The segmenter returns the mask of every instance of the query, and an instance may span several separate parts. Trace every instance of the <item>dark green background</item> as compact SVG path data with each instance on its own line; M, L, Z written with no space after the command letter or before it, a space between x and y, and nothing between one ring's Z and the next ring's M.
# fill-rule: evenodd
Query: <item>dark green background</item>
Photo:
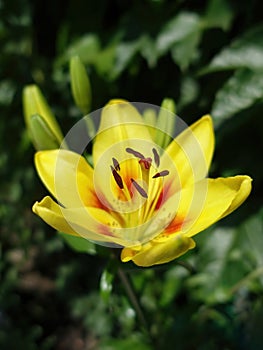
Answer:
M263 211L262 207L263 95L263 29L261 1L228 1L224 0L186 1L145 0L141 1L89 1L79 0L55 1L1 1L0 6L0 172L1 180L0 209L1 230L0 253L0 349L72 350L87 349L115 350L122 349L190 349L207 350L262 349L263 297ZM32 83L38 84L47 98L65 133L81 116L70 94L69 57L78 53L85 64L91 80L93 97L92 109L100 108L113 97L159 105L164 97L172 97L176 102L178 115L189 123L210 112L214 120L217 144L211 171L211 177L247 174L253 178L253 190L247 202L230 216L197 237L197 248L179 260L195 267L191 273L175 261L154 269L139 269L130 264L123 265L131 279L146 317L152 339L141 327L117 276L112 281L114 268L108 265L109 257L101 247L97 253L88 246L81 250L89 250L92 254L73 251L65 241L31 212L31 205L46 193L33 167L34 150L26 133L22 114L21 95L24 85ZM100 291L101 275L106 267L103 277L107 285Z

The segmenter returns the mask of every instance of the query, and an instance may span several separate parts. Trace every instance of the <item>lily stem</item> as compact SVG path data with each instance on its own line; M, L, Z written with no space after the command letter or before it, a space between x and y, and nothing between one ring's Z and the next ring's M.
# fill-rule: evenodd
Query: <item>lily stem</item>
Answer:
M139 321L144 329L148 332L148 326L143 312L136 295L129 279L123 269L119 268L118 271L118 275L122 283L129 298L131 303L135 310Z

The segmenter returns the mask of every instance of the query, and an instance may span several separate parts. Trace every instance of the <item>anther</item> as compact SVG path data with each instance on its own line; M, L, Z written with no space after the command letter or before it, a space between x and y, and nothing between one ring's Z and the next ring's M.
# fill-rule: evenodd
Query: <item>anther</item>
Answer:
M152 162L152 160L149 156L149 158L140 159L139 163L144 165L144 166L147 171L150 167Z
M148 196L146 192L135 180L131 178L131 181L135 188L139 193L142 197L147 198L148 198Z
M114 167L114 168L116 171L120 171L120 166L117 160L118 159L112 158L113 163Z
M123 189L124 188L122 179L121 177L113 167L111 165L111 170L114 178L116 182L120 189Z
M140 152L136 151L131 148L127 147L129 148L126 148L126 152L131 154L138 158L143 159L145 158Z
M159 167L160 163L160 157L156 149L154 147L152 150L154 156L154 160L157 167Z
M168 170L164 170L162 171L157 173L153 176L151 177L153 178L157 178L166 176L170 173L169 172Z

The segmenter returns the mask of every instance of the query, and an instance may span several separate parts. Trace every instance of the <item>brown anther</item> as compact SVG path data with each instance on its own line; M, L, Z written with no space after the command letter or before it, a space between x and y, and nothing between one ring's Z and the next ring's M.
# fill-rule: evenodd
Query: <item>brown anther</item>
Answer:
M164 170L162 171L157 173L153 176L151 177L153 178L157 178L166 176L170 173L169 172L168 170Z
M122 179L121 177L113 167L111 165L111 170L114 178L116 182L120 189L123 189L124 188Z
M118 159L112 158L113 164L116 171L120 171L120 166L117 160Z
M150 167L152 162L152 160L149 156L149 158L140 159L139 163L144 165L144 166L147 171Z
M136 151L131 148L127 147L129 148L126 148L126 152L131 154L138 158L143 159L145 158L140 152Z
M156 149L154 147L152 150L154 156L154 160L157 167L159 167L160 163L160 157Z
M142 197L147 198L148 198L148 196L146 192L135 180L131 178L131 181L135 188L139 193Z

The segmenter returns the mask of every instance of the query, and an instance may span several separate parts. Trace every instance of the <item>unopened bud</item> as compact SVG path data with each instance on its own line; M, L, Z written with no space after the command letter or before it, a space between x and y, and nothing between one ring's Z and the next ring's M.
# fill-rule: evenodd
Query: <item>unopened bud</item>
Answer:
M38 115L41 119L37 118L33 119L33 125L41 125L52 134L52 138L54 138L56 145L60 145L63 139L63 135L54 115L53 114L47 102L37 85L29 85L24 88L23 93L23 106L25 122L28 129L32 138L34 145L38 143L35 138L38 132L34 131L35 136L32 135L32 116Z
M155 141L160 147L165 148L167 147L170 142L173 135L175 126L176 118L175 114L176 112L176 107L175 102L172 100L174 99L166 98L162 101L161 107L158 116L156 126L156 132Z
M153 140L155 139L156 129L156 124L157 118L156 111L152 108L148 108L143 111L143 118L146 125L147 126Z
M87 114L90 110L91 104L91 87L89 79L85 67L78 56L73 56L70 61L70 69L71 87L72 93L75 103L80 110L83 114Z
M50 128L49 127L42 116L38 114L37 114L30 116L29 123L29 132L36 150L44 150L55 149L60 147L60 144Z

